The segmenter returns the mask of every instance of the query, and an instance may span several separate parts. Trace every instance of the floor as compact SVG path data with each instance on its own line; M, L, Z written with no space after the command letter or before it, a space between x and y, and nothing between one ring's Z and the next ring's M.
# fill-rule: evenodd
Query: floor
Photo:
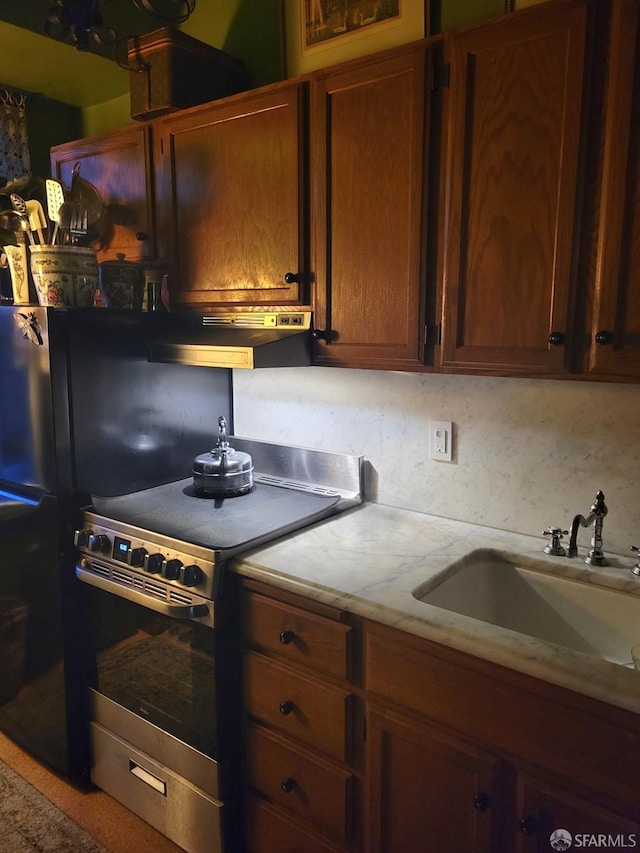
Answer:
M182 849L171 842L149 825L102 791L81 792L39 763L0 733L0 758L112 853L181 853Z

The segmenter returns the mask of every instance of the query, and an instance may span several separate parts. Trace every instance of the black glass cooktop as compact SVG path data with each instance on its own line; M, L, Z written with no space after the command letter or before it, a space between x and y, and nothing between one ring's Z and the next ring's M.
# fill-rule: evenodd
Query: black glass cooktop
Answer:
M256 545L270 540L332 514L340 501L340 496L334 493L326 495L258 482L248 494L229 498L197 497L190 478L142 491L115 497L93 497L93 509L100 515L150 531L225 553L227 557Z

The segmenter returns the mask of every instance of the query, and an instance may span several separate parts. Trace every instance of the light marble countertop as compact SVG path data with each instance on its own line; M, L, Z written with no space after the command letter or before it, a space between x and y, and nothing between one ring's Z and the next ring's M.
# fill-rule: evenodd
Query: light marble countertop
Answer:
M232 567L238 573L299 594L371 620L391 626L640 714L640 673L631 668L492 625L427 604L414 597L413 591L441 579L450 567L477 549L489 549L504 555L519 555L522 565L551 567L553 572L640 596L640 580L630 571L635 559L607 554L610 566L597 569L583 563L588 547L581 547L579 558L553 557L543 554L546 539L522 535L367 502L344 513L325 520L237 558ZM578 541L588 543L592 531L581 531Z

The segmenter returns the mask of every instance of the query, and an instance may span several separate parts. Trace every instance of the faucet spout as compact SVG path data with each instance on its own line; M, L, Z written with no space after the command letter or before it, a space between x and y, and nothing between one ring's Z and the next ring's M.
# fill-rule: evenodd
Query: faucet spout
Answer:
M590 509L590 513L586 518L580 514L574 517L571 527L570 539L567 553L567 557L576 557L578 553L577 540L577 534L580 526L587 528L593 524L594 532L591 541L592 548L585 559L586 564L601 566L606 566L607 562L602 550L603 543L602 534L604 517L608 514L608 509L604 501L604 494L598 490L595 500Z

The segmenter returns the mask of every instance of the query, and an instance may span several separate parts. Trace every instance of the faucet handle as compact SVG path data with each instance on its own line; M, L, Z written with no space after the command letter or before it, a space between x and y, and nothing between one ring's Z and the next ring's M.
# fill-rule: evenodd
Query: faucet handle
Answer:
M640 559L639 559L637 564L632 567L632 572L636 575L640 575ZM640 557L640 547L633 545L630 550L635 552Z
M563 530L562 528L549 526L549 528L543 531L543 535L551 536L551 541L544 549L544 553L554 556L566 556L566 551L564 547L560 545L560 541L564 536L568 534L568 530Z

